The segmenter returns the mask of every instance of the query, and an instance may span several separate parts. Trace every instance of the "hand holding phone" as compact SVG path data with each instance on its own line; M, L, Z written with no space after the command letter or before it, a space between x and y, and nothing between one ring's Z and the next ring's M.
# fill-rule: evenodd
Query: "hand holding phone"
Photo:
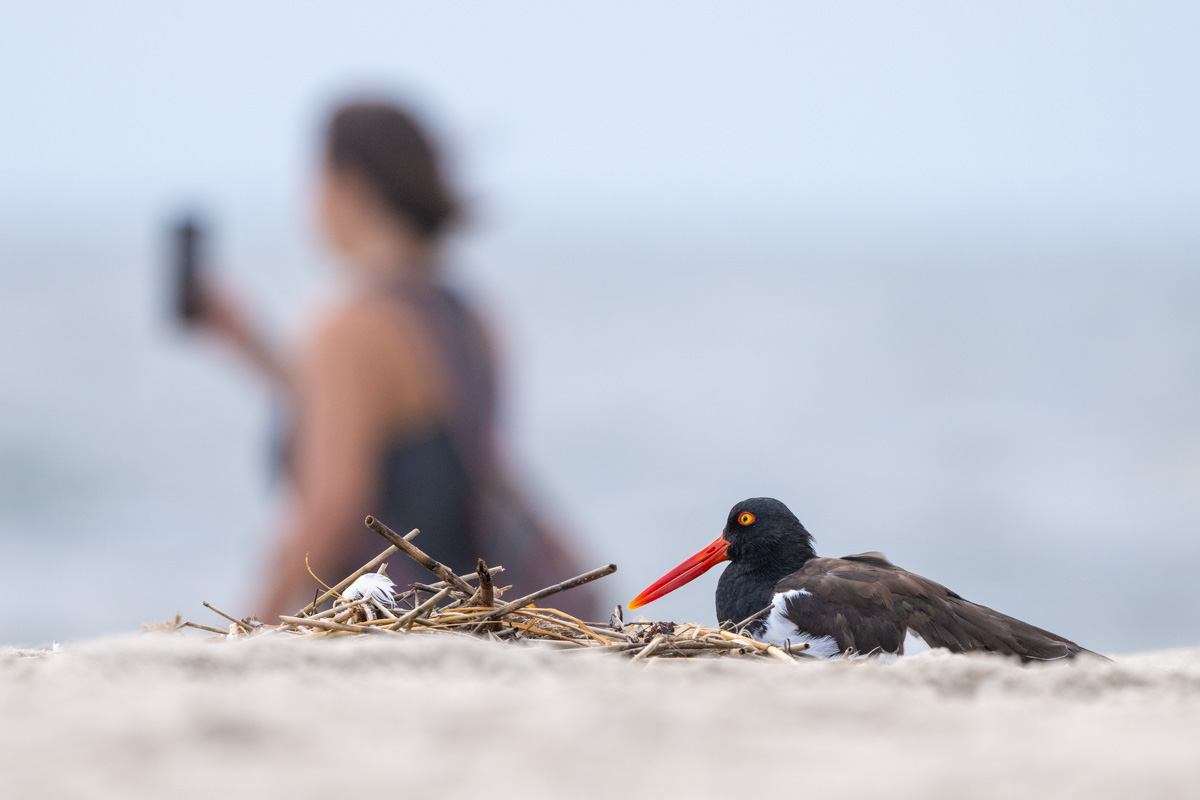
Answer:
M177 223L173 232L174 242L175 310L177 318L186 325L194 325L198 323L203 313L200 277L204 228L195 216L187 216Z
M287 386L289 371L274 346L258 331L255 321L235 295L226 291L207 274L208 268L205 246L208 232L198 217L190 215L180 219L172 229L174 261L174 314L181 323L191 328L200 329L226 342L276 383Z

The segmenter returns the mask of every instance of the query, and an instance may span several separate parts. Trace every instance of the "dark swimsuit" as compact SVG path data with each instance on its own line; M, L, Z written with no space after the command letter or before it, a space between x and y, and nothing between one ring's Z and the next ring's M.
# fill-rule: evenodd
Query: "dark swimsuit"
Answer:
M418 527L422 532L420 546L433 557L445 563L457 572L474 571L475 559L481 551L477 545L475 493L472 480L454 444L451 434L444 430L420 438L397 440L386 448L382 464L382 484L374 515L401 534ZM360 566L387 544L373 535L366 544L358 549L353 559ZM389 563L389 574L400 584L399 575Z
M495 399L494 378L482 330L460 298L448 288L437 284L406 284L395 287L390 296L414 315L431 335L440 361L450 381L451 407L444 410L446 421L440 429L416 438L408 437L391 442L383 451L377 517L402 534L414 528L422 529L421 547L457 572L472 572L485 547L480 530L480 490L491 467ZM379 542L372 537L354 556L359 566L379 551ZM389 565L389 572L399 584L402 576Z
M443 409L442 422L433 431L397 437L386 443L379 455L378 482L371 508L362 510L363 516L370 513L401 534L419 527L421 549L458 572L474 572L477 557L485 551L480 522L480 495L491 467L495 399L494 378L482 329L457 294L438 283L394 283L385 296L414 316L431 336L437 358L449 381L450 408ZM336 564L326 566L333 572L325 580L349 574L380 553L387 543L361 525L343 533L346 543ZM388 573L399 586L431 577L404 556L398 556L388 561ZM290 469L290 437L274 435L282 473Z

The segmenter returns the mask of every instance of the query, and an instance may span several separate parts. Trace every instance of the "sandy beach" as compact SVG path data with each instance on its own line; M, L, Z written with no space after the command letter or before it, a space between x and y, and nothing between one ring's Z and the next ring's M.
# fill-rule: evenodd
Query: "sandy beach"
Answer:
M977 798L1026 796L1183 798L1200 796L1200 649L1163 651L1096 661L1025 667L997 658L928 654L895 663L781 663L711 660L633 665L617 658L448 639L204 642L158 634L74 643L55 652L7 650L0 657L0 796L7 798L359 797L380 794L414 797L718 797L739 794Z

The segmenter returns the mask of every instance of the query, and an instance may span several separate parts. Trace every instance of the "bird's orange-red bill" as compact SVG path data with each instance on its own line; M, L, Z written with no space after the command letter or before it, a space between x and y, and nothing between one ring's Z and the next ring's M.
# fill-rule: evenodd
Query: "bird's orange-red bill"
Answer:
M659 598L690 582L718 564L728 560L726 553L730 543L721 536L705 548L680 564L648 587L628 604L627 608L632 610L645 605Z

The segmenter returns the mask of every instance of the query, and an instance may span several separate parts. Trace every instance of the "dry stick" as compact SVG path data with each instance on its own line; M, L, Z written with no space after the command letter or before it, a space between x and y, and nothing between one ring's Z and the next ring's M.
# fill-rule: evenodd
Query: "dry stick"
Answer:
M598 640L604 647L612 643L585 623L570 615L556 609L542 608L531 609L538 618L544 621L548 621L583 634L587 637Z
M418 548L407 541L407 537L402 538L384 524L372 516L367 516L365 520L366 525L444 581L452 585L457 589L469 596L474 592L473 588L445 565L433 559Z
M608 645L593 645L581 648L576 652L605 653L627 653L641 650L649 646L644 642L621 642ZM667 644L668 647L674 648L677 645Z
M450 584L444 581L440 581L430 584L425 584L417 582L410 584L410 589L396 595L394 599L394 607L398 608L404 601L415 598L419 601L418 592L436 593ZM498 566L488 569L489 575L494 576L504 571L504 567ZM462 577L466 581L477 580L478 576L473 573ZM496 590L493 595L498 594L500 590Z
M479 638L470 634L451 629L420 627L419 624L425 621L417 619L418 626L413 627L410 631L403 633L392 632L396 635L418 637L423 636L439 638L444 638L448 636L453 636L479 642Z
M749 649L735 643L722 640L696 641L689 640L682 642L674 642L667 645L671 650L683 653L701 654L707 652L740 651Z
M796 663L796 659L788 653L786 653L778 647L774 645L768 645L766 649L767 654L779 660L794 664Z
M340 623L345 622L354 614L357 609L361 607L366 611L366 606L371 603L372 598L366 597L349 603L338 605L331 609L334 613L332 621ZM309 619L317 618L320 615L315 615Z
M412 610L400 617L391 625L385 629L395 631L410 624L422 614L433 608L439 602L451 593L452 587L448 586Z
M265 626L264 624L263 628L256 629L254 633L247 635L242 641L247 644L269 639L274 640L285 638L285 634L298 634L295 630L279 627Z
M789 641L785 646L781 647L782 650L790 654L800 653L809 649L811 645L809 642L797 643L792 643Z
M708 629L704 634L704 638L692 638L691 634L700 633L698 629L685 634L685 638L672 637L665 644L665 651L659 655L675 654L684 655L737 650L748 651L794 663L793 659L787 658L784 654L799 654L810 648L808 643L797 643L783 648L723 631ZM613 652L618 653L634 651L645 647L645 643L635 642L618 642L607 646L588 648L594 652ZM715 632L721 638L712 638Z
M541 612L561 617L584 628L593 633L603 631L605 635L614 635L619 636L624 634L612 628L606 624L599 624L589 623L560 610L552 608L543 607L536 609Z
M793 657L774 645L762 642L722 630L718 632L722 637L731 641L745 642L756 649L765 653L779 660L791 663L796 663Z
M684 639L668 636L665 646L672 649L701 651L706 650L755 650L752 647L723 639ZM620 652L636 650L646 646L646 642L617 642L606 646L596 646L590 649L602 652Z
M666 637L662 634L657 634L651 642L651 643L634 656L633 661L640 661L645 659L652 655L666 641Z
M769 605L764 608L731 627L734 632L739 631L752 622L760 618L769 612L773 607L773 605Z
M297 626L306 626L331 631L368 634L383 634L392 633L388 629L380 627L369 627L339 623L326 619L304 618L298 617L280 616L281 623Z
M606 622L580 622L580 623L593 630L603 632L603 635L628 641L633 634L630 633L623 629L616 628Z
M456 606L460 599L439 609L439 622L443 625L463 625L474 624L497 609L493 606ZM566 627L593 638L601 638L595 632L583 627L583 623L576 624L575 619L558 610L539 607L528 607L516 610L510 613Z
M726 640L736 642L752 648L756 650L764 651L769 645L759 641L724 630L717 630L715 634Z
M532 633L551 638L555 640L577 645L583 648L591 647L583 640L573 638L566 636L541 628L535 627L538 620L535 616L527 625L519 629L521 633Z
M452 632L452 628L443 624L439 615L439 620L429 619L427 615L432 611L436 610L437 603L442 601L453 591L453 587L447 586L423 603L408 612L390 625L388 629L395 630L403 629L410 632L416 629L431 629Z
M321 595L312 603L297 613L298 617L306 616L318 608L325 602L338 595L360 577L375 568L387 558L396 552L398 548L393 545L362 567ZM405 537L406 540L414 538L419 532L414 530Z
M371 597L367 597L339 605L335 605L330 608L318 613L312 614L308 619L323 619L333 617L349 609L355 608L365 603L370 601Z
M188 622L184 622L180 627L190 627L206 631L207 632L214 633L223 636L227 636L228 632L199 624Z
M478 558L476 573L479 581L479 587L477 591L478 599L471 605L486 606L492 606L494 603L494 587L491 575L489 571L488 566L482 558Z
M502 606L490 614L482 618L481 623L497 618L557 593L577 587L614 573L617 569L616 564L610 564L578 576L569 580L550 586Z
M242 628L246 627L243 622L234 618L228 614L215 607L206 601L203 601L203 605L219 615Z
M418 586L428 591L438 591L448 585L445 581L440 581L430 584L413 583L412 586ZM493 577L505 571L504 566L496 566L488 568L488 574ZM478 576L476 573L470 573L459 577L468 582L477 580Z
M476 574L478 578L479 587L472 599L471 605L485 606L489 607L494 606L495 601L493 581L487 565L483 558L478 558ZM498 627L497 623L491 622L479 626L479 631L489 633L494 632Z
M592 646L580 649L578 652L603 653L621 653L639 649L646 645L643 643L620 642L604 646Z

